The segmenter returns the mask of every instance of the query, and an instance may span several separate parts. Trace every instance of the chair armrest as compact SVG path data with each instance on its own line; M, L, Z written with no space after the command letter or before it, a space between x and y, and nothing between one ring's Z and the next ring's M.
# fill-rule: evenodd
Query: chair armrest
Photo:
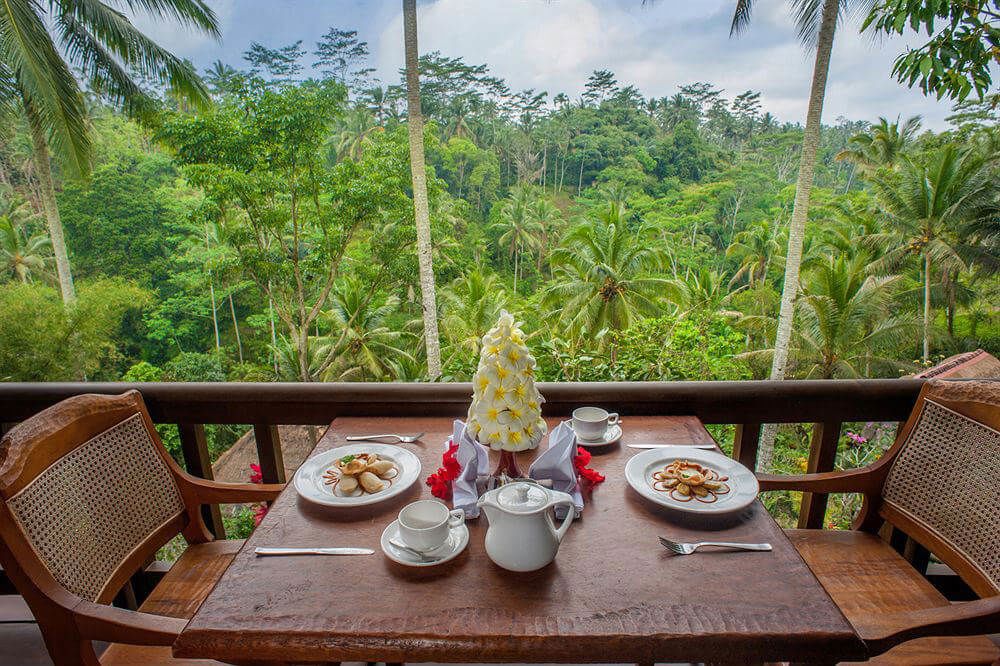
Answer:
M274 501L284 488L286 484L226 483L203 479L189 475L187 480L191 487L198 502L202 504L212 504L225 503L230 504Z
M870 466L851 470L797 475L783 475L757 474L761 492L780 490L788 490L818 493L873 492L877 490L874 476Z
M1000 632L1000 595L944 606L881 616L868 627L862 622L856 626L859 635L869 647L872 655L880 654L901 643L918 638L934 636L973 636Z
M181 631L187 624L187 620L122 609L116 607L102 605L83 600L73 609L75 623L82 639L135 645L158 646L172 646Z

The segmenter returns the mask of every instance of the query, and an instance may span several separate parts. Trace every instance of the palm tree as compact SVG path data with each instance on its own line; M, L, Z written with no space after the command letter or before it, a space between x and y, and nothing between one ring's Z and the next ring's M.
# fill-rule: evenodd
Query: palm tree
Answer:
M925 363L929 360L931 329L931 287L935 269L947 273L954 270L966 270L968 265L961 249L963 243L957 231L982 218L984 210L996 202L995 184L989 162L972 150L961 151L952 144L926 157L926 162L907 163L896 177L874 178L873 183L889 231L870 236L868 241L886 252L876 265L876 270L893 270L911 256L922 256L923 298L922 357Z
M727 281L723 275L702 265L699 270L692 272L683 278L677 277L669 281L667 297L678 306L680 316L684 317L694 314L717 314L727 317L737 318L740 313L728 308L730 301L743 287L734 291L730 291L731 280Z
M825 91L834 37L842 3L847 4L851 0L794 0L793 4L800 40L807 45L817 47L806 120L802 142L796 191L789 230L781 303L775 341L770 378L776 380L784 379L793 323L795 302L798 291L803 244L818 146ZM759 447L758 469L768 471L771 465L776 427L769 423L763 431ZM730 34L742 33L749 25L755 0L737 0Z
M3 264L4 273L24 283L32 281L34 274L42 273L48 261L51 245L47 236L43 232L29 235L28 226L33 216L27 203L18 199L13 199L6 206L6 211L0 214L0 260Z
M215 95L221 95L232 90L235 82L240 76L239 72L231 66L224 63L220 60L216 60L210 67L206 69L203 75L203 79Z
M445 335L449 343L452 358L460 354L465 357L474 359L479 357L482 338L495 323L506 300L506 295L500 281L496 275L484 273L477 269L472 269L452 282L442 293L442 306Z
M513 189L510 196L504 203L500 212L500 219L493 227L501 233L498 243L508 247L510 256L514 259L514 277L513 292L517 294L517 284L520 274L520 256L525 249L538 249L540 245L540 237L543 230L542 224L532 216L531 206L533 202L531 191L526 187L520 186Z
M798 377L816 379L869 377L875 369L895 370L902 367L900 363L881 353L894 351L916 328L913 318L894 314L900 276L873 276L863 257L850 258L840 256L831 257L811 271L803 282L803 289L798 301L800 306L790 357ZM745 353L744 357L772 355L773 349Z
M782 250L777 239L771 223L767 221L760 221L749 226L735 235L732 244L726 249L726 256L734 257L740 262L739 267L733 276L730 284L734 284L746 276L748 286L752 288L758 283L766 279L770 260Z
M528 210L528 219L540 226L540 236L538 240L536 269L541 275L543 259L548 253L551 239L559 230L559 225L563 220L561 210L547 198L543 196L531 203Z
M425 343L429 377L433 380L441 375L440 343L438 329L434 271L424 151L423 130L419 84L416 0L403 0L404 41L407 96L407 120L410 155L420 283L422 295L422 309Z
M886 118L880 116L878 124L851 137L848 141L853 147L841 151L836 155L836 159L850 162L858 166L864 171L870 172L881 167L893 167L897 164L907 148L912 144L920 127L921 121L920 116L914 116L901 123L898 117L895 122L889 123Z
M337 360L323 373L322 381L380 381L393 377L394 363L415 360L404 348L411 335L405 332L390 329L386 324L387 318L398 310L399 300L396 296L387 297L381 304L374 304L370 297L368 287L352 277L332 293L332 308L325 314L331 326L331 334L320 345L319 357L336 356Z
M340 120L339 130L333 138L338 160L349 158L356 161L361 158L364 142L377 126L373 123L373 119L365 109L358 108L351 111Z
M545 302L556 309L560 321L572 332L586 331L595 334L604 328L618 330L626 328L640 315L656 315L662 311L661 299L669 286L668 280L654 275L663 265L663 252L651 242L652 232L646 226L632 230L621 224L587 221L573 228L551 256L554 282L545 292Z
M208 93L190 64L172 55L135 28L124 14L101 2L86 0L52 0L45 4L28 0L9 0L0 4L0 104L21 107L28 121L33 150L34 169L54 254L62 298L68 303L76 299L70 265L56 200L50 160L50 147L66 164L72 174L87 174L93 155L86 104L75 71L101 96L133 117L144 118L153 107L153 101L141 88L134 77L166 81L172 91L197 103L207 103ZM203 0L146 0L124 3L132 8L140 7L159 19L169 18L213 36L219 36L215 14Z

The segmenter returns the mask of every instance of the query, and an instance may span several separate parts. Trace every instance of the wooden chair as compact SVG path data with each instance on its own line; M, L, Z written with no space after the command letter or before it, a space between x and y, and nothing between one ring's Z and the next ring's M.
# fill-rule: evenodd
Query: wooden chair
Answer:
M792 476L759 475L762 491L789 490L819 493L862 493L865 501L852 531L790 530L788 534L806 562L867 644L876 664L993 664L1000 656L997 646L983 634L1000 633L1000 381L930 381L923 386L914 409L891 448L875 464L855 470ZM884 521L905 533L954 570L982 598L953 605L877 534Z
M274 501L282 485L224 484L193 477L181 469L164 449L138 391L130 391L119 396L83 395L65 400L15 427L0 442L0 563L33 612L56 666L215 663L172 660L170 645L243 544L238 541L213 541L199 511L202 504ZM108 605L129 578L152 558L158 549L180 532L190 545L136 613ZM91 640L113 643L98 661Z

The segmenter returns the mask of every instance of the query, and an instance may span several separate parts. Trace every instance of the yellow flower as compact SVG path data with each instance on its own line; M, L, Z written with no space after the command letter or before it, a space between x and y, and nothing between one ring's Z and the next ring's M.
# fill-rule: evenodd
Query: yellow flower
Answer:
M496 369L496 373L501 380L502 380L508 376L509 372L503 365L497 364Z
M497 400L503 400L506 394L506 390L501 383L501 385L497 385L493 388L494 392L494 398Z
M489 385L489 379L485 375L481 375L483 376L478 377L477 382L478 388L480 392L484 392Z
M499 354L501 347L499 344L495 344L487 346L487 354L494 356Z
M508 433L508 438L511 443L516 445L520 443L522 439L522 432L518 430L515 430Z
M512 419L521 419L522 411L511 406L508 410Z
M497 421L498 419L499 410L494 407L490 407L486 412L486 418L491 421Z
M513 388L512 393L519 399L523 399L526 395L526 385L523 383L519 383Z

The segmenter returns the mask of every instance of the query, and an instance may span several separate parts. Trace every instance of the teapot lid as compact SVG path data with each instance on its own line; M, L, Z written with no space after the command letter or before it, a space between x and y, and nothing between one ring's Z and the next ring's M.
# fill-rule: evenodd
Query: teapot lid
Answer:
M503 509L513 513L529 513L534 512L546 506L550 500L550 494L548 490L536 484L522 481L505 484L496 490L496 502Z

